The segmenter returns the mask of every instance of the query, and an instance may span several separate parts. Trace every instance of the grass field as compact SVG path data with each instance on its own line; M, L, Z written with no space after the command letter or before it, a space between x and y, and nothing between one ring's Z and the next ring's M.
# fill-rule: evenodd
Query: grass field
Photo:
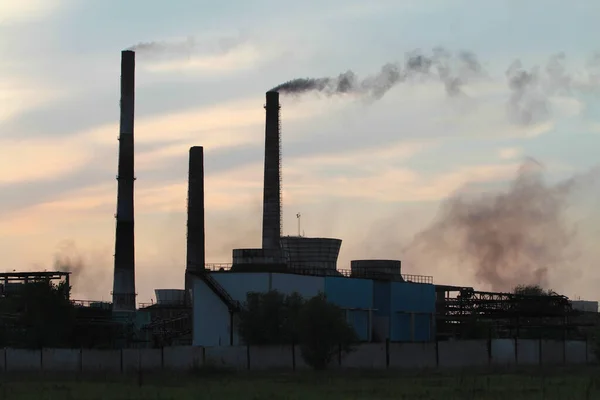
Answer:
M472 371L422 372L410 375L405 372L386 371L378 373L371 371L308 373L261 373L243 374L198 372L178 375L150 374L131 376L62 376L1 374L0 399L74 399L78 400L91 399L111 400L146 399L224 399L272 400L283 399L331 400L364 399L441 399L445 400L462 399L484 400L489 399L515 400L526 399L578 399L600 399L600 367L564 368L542 371L538 369L503 371Z

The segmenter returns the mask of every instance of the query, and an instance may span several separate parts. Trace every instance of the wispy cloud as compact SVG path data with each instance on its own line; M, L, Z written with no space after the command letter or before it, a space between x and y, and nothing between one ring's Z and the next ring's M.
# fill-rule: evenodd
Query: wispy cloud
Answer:
M47 16L51 13L59 8L65 2L61 0L21 0L19 1L4 1L0 2L0 23L5 24L12 24L31 21L38 20Z
M20 182L32 182L62 175L81 167L91 160L94 149L88 144L80 141L58 140L26 140L22 141L12 140L0 140L0 184L8 184Z
M156 61L150 61L142 64L142 68L154 73L179 72L184 72L201 74L206 75L223 74L230 73L234 71L241 71L257 67L260 64L266 62L267 55L262 53L253 45L246 44L230 50L223 54L207 55L193 55L187 58L183 59Z
M504 160L513 159L519 157L522 153L522 149L521 149L517 147L510 147L506 148L503 148L498 151L498 154L499 158Z

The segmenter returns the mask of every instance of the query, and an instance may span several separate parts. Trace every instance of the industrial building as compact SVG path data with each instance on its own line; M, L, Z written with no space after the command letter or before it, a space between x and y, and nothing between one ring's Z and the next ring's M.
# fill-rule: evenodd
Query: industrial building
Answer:
M193 276L193 344L201 346L236 345L241 343L236 331L236 314L246 299L248 293L276 290L284 294L297 293L308 299L323 292L328 300L345 310L347 319L361 341L429 341L435 338L435 312L436 296L432 277L403 277L399 260L354 260L349 271L339 270L336 263L343 240L335 238L313 238L298 236L281 236L281 153L279 92L266 92L266 111L262 239L263 247L259 249L233 249L231 266L192 271L188 261L188 276ZM201 196L190 195L204 192L202 177L202 150L190 151L190 167L198 168L199 172L190 170L189 175L197 178L189 182L189 199L200 201ZM190 246L197 250L205 241L197 237L204 228L188 222L188 255ZM196 243L190 243L190 226L196 226ZM204 205L192 203L187 203L195 215ZM195 265L204 264L204 260L196 259ZM200 161L192 161L195 156Z
M135 274L134 195L134 134L135 52L128 50L121 53L121 99L115 249L112 303L93 302L89 304L75 301L87 333L97 331L103 336L117 332L109 345L117 347L148 346L157 347L176 344L191 344L199 346L228 346L240 344L235 323L249 293L276 290L284 294L297 293L307 298L323 293L327 299L345 311L347 321L354 329L359 339L366 342L422 342L452 338L470 338L474 331L484 326L488 333L501 337L515 337L537 329L550 327L563 335L579 332L581 327L597 323L598 302L570 301L565 296L527 296L476 291L472 288L434 284L433 277L403 274L401 260L368 259L351 261L350 269L339 269L337 263L343 240L337 238L282 236L281 171L281 138L279 92L266 92L265 147L262 228L262 248L232 249L232 261L224 264L205 264L204 148L199 146L190 148L187 205L187 247L184 289L156 289L156 303L136 305ZM17 292L18 285L39 279L68 281L69 273L46 273L8 274L0 276L0 298Z

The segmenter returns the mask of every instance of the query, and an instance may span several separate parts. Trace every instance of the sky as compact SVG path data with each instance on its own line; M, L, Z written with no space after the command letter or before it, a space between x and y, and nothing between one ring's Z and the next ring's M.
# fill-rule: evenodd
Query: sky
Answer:
M378 100L358 95L329 96L310 93L299 96L282 95L283 199L284 234L298 234L296 214L301 213L301 229L305 235L343 238L338 268L348 270L351 258L402 258L404 273L433 275L435 282L485 287L470 266L450 255L407 260L406 250L413 237L433 223L441 204L459 191L487 192L504 191L524 161L531 157L541 164L548 185L595 168L600 140L600 60L598 53L600 3L594 1L522 0L384 0L276 1L106 0L22 0L0 2L0 246L4 271L52 269L57 257L81 258L84 267L74 279L73 298L109 300L112 287L118 142L120 51L144 41L168 44L169 51L138 51L136 71L136 282L139 302L150 302L154 289L183 287L188 149L195 145L205 146L207 262L231 262L231 248L260 246L265 91L293 78L335 76L350 69L361 77L372 76L387 62L402 62L417 48L427 55L439 45L456 55L467 50L480 61L482 74L464 81L460 96L449 96L438 78L418 78L397 84ZM600 189L594 179L571 198L566 211L571 228L578 232L562 265L553 266L548 284L572 297L600 299L596 293L600 272L596 272ZM545 104L546 110L525 123L509 112L515 93L507 82L506 70L518 59L525 70L540 66L541 82L520 104ZM549 78L547 60L563 52L570 83Z

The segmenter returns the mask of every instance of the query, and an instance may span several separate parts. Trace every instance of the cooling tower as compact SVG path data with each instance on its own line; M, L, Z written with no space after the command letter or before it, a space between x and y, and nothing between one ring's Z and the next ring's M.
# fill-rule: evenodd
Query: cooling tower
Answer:
M121 52L121 87L118 174L117 178L118 184L116 222L116 230L114 264L113 297L113 311L135 311L136 307L135 298L135 252L134 229L134 125L135 52L126 50Z
M342 240L334 238L312 238L296 236L285 236L280 238L283 257L287 263L289 268L293 270L313 270L332 275L339 275L336 268L337 260L341 246Z
M263 212L262 237L262 248L267 249L280 249L281 223L281 188L280 149L280 116L279 93L271 91L266 93L266 99L265 152L264 175Z
M205 230L204 185L203 147L199 146L190 147L189 156L188 189L187 220L187 249L186 272L186 282L185 286L189 293L191 289L191 280L188 275L188 272L195 272L199 273L204 272L205 264Z

